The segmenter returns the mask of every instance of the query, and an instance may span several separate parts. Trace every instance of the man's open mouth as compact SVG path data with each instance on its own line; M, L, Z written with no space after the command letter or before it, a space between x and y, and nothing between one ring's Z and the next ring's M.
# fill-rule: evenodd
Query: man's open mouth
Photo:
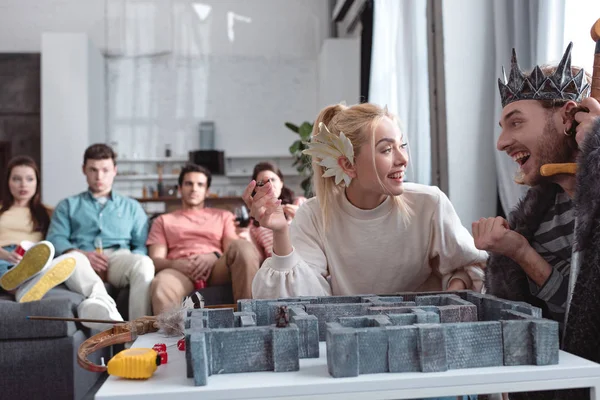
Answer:
M530 153L526 152L519 152L512 155L513 160L518 163L521 167L527 162L531 155Z

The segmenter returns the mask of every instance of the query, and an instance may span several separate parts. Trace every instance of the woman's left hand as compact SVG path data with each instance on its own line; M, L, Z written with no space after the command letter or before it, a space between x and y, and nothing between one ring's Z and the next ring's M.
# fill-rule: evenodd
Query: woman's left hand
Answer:
M10 252L0 247L0 260L4 260L12 264L13 265L17 265L23 257L14 251Z
M9 252L7 257L7 261L12 263L13 265L17 265L21 261L23 257L19 254L13 251L14 252Z

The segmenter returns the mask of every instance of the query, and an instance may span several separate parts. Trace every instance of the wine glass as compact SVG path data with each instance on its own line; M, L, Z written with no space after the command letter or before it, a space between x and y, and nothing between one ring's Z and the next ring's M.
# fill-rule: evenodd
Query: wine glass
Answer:
M246 206L242 204L242 205L239 206L235 208L235 212L236 220L235 220L240 228L247 228L250 222L250 218L248 210Z

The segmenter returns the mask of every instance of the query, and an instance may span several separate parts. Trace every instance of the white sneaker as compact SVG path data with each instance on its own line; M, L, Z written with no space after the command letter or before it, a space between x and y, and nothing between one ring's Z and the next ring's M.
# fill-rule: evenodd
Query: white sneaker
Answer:
M123 322L123 318L118 311L112 298L106 298L104 296L100 297L88 298L81 302L78 307L78 318L88 319L109 320L119 322ZM113 324L94 323L88 322L81 322L84 326L91 329L103 331L112 328Z
M33 247L36 243L31 241L25 240L24 240L20 242L20 246L26 251L27 251Z
M38 275L42 271L49 266L54 256L54 246L49 241L41 241L26 251L21 261L7 272L0 278L0 285L4 290L9 291L15 290L29 280Z
M185 296L182 302L182 308L189 309L197 309L204 308L204 299L202 295L197 291L187 296Z
M72 275L75 270L76 264L76 260L68 254L66 254L55 259L36 276L19 287L15 295L17 302L21 303L41 300L49 290L66 281ZM32 248L25 255L36 249Z

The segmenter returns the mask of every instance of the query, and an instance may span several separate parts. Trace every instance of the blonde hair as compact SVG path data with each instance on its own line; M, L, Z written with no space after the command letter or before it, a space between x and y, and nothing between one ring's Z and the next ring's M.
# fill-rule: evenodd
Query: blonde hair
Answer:
M312 135L317 135L319 130L319 123L323 122L331 133L338 136L342 131L353 145L355 160L362 148L370 139L373 156L373 165L375 169L375 137L374 133L380 121L386 117L398 124L398 118L386 109L368 102L351 106L340 104L330 105L321 110L314 124ZM344 195L344 188L336 184L332 178L323 178L324 168L318 164L319 160L312 158L313 177L313 184L321 209L325 226L327 226L329 210L336 196ZM392 196L395 206L402 213L403 221L406 225L410 222L411 210L403 195ZM378 181L382 188L387 191L379 176L377 175Z

